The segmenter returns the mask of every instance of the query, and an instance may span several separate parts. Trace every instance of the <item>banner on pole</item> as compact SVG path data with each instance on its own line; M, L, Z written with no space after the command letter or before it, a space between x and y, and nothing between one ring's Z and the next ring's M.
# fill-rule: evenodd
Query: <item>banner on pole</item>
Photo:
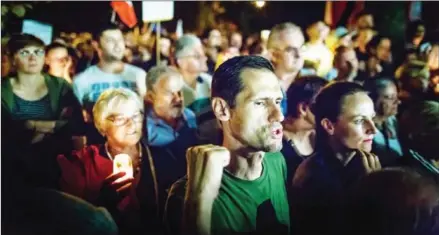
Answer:
M145 22L151 22L168 21L173 19L174 15L174 2L172 1L143 1L142 4L142 20Z

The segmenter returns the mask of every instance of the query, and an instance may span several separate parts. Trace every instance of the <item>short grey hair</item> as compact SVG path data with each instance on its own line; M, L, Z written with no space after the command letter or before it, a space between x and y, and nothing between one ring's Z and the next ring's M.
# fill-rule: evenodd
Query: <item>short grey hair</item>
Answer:
M276 25L272 28L267 41L267 49L272 49L275 47L276 41L280 40L279 39L279 35L283 32L286 31L290 31L293 33L298 33L302 35L303 37L303 33L301 29L301 28L293 23L289 22L284 22L286 23L283 23Z
M196 35L192 34L185 34L177 40L175 46L175 50L174 54L175 58L178 58L182 56L186 56L188 50L189 50L195 46L198 45L202 45L202 43L201 41Z
M146 80L147 91L153 91L154 84L155 85L158 81L159 79L163 77L163 75L172 74L182 76L179 72L175 67L162 65L159 65L152 67L148 72Z
M120 107L128 103L133 102L139 107L139 111L143 112L144 108L143 101L136 93L126 88L113 88L106 90L100 95L93 108L93 118L95 126L99 132L104 136L106 131L107 125L107 118L114 113L114 110L116 110Z

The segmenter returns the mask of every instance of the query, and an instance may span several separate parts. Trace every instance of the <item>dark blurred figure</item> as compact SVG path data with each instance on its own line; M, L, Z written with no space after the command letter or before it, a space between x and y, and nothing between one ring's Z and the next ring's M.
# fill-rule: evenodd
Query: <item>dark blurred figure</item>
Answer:
M439 205L438 207L439 196L437 186L424 179L419 175L413 172L400 169L386 169L386 170L375 172L362 179L353 193L349 209L349 222L345 225L350 229L344 234L369 235L434 235L439 234Z
M217 29L213 28L215 29L206 29L202 37L203 42L205 49L206 54L208 58L207 63L208 69L208 73L212 75L215 69L215 66L217 62L218 55L221 50L222 41L221 32Z
M410 107L401 117L401 134L403 143L406 149L404 158L400 159L403 166L408 166L416 170L423 175L430 177L435 180L436 183L439 184L439 154L437 150L437 141L439 138L439 102L433 101L426 101Z
M347 47L343 46L339 46L336 50L333 62L333 67L326 77L328 81L329 80L344 81L352 82L355 80L362 80L358 78L359 73L359 63L355 53L354 49Z
M297 79L292 83L286 93L287 103L287 110L283 124L284 132L282 153L287 163L287 181L291 183L297 168L302 161L313 154L315 150L315 117L311 110L311 106L317 93L328 83L325 79L315 76L305 76Z
M381 36L379 35L375 35L366 46L368 56L365 62L365 68L364 68L367 77L384 76L393 76L395 71L393 64L392 54L391 50L392 44L390 38Z
M94 49L92 44L92 40L87 40L87 41L79 43L77 46L77 50L79 51L80 55L79 61L78 61L76 69L76 73L80 73L84 71L89 67L98 63L99 59L97 53Z

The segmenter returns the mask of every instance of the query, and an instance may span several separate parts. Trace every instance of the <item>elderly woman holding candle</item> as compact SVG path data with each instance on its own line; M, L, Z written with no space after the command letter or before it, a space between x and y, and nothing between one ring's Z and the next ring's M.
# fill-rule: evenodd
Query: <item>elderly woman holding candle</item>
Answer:
M147 146L141 143L144 115L143 101L133 92L127 89L121 88L119 89L110 89L101 94L93 109L93 116L96 127L106 140L104 145L90 145L79 151L75 152L70 156L58 155L58 161L61 169L60 186L61 190L82 198L97 205L104 206L111 212L121 229L128 225L130 229L139 229L139 227L133 227L133 218L140 218L138 213L141 207L147 207L152 216L157 207L156 202L157 182L152 157ZM130 158L123 160L129 163L124 166L133 168L118 170L124 164L116 159L122 155ZM144 204L139 203L137 195L144 189L148 193L141 193ZM140 183L143 187L137 187Z

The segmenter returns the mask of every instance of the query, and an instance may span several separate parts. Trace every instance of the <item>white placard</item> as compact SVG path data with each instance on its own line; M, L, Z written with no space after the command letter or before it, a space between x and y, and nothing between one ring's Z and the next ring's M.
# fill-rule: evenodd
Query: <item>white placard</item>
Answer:
M167 21L172 20L174 16L174 2L172 1L143 1L142 4L142 19L144 22L148 22Z
M22 29L22 33L25 33L33 35L41 39L45 44L45 45L49 45L50 44L52 40L53 28L51 25L40 22L33 20L23 20Z

